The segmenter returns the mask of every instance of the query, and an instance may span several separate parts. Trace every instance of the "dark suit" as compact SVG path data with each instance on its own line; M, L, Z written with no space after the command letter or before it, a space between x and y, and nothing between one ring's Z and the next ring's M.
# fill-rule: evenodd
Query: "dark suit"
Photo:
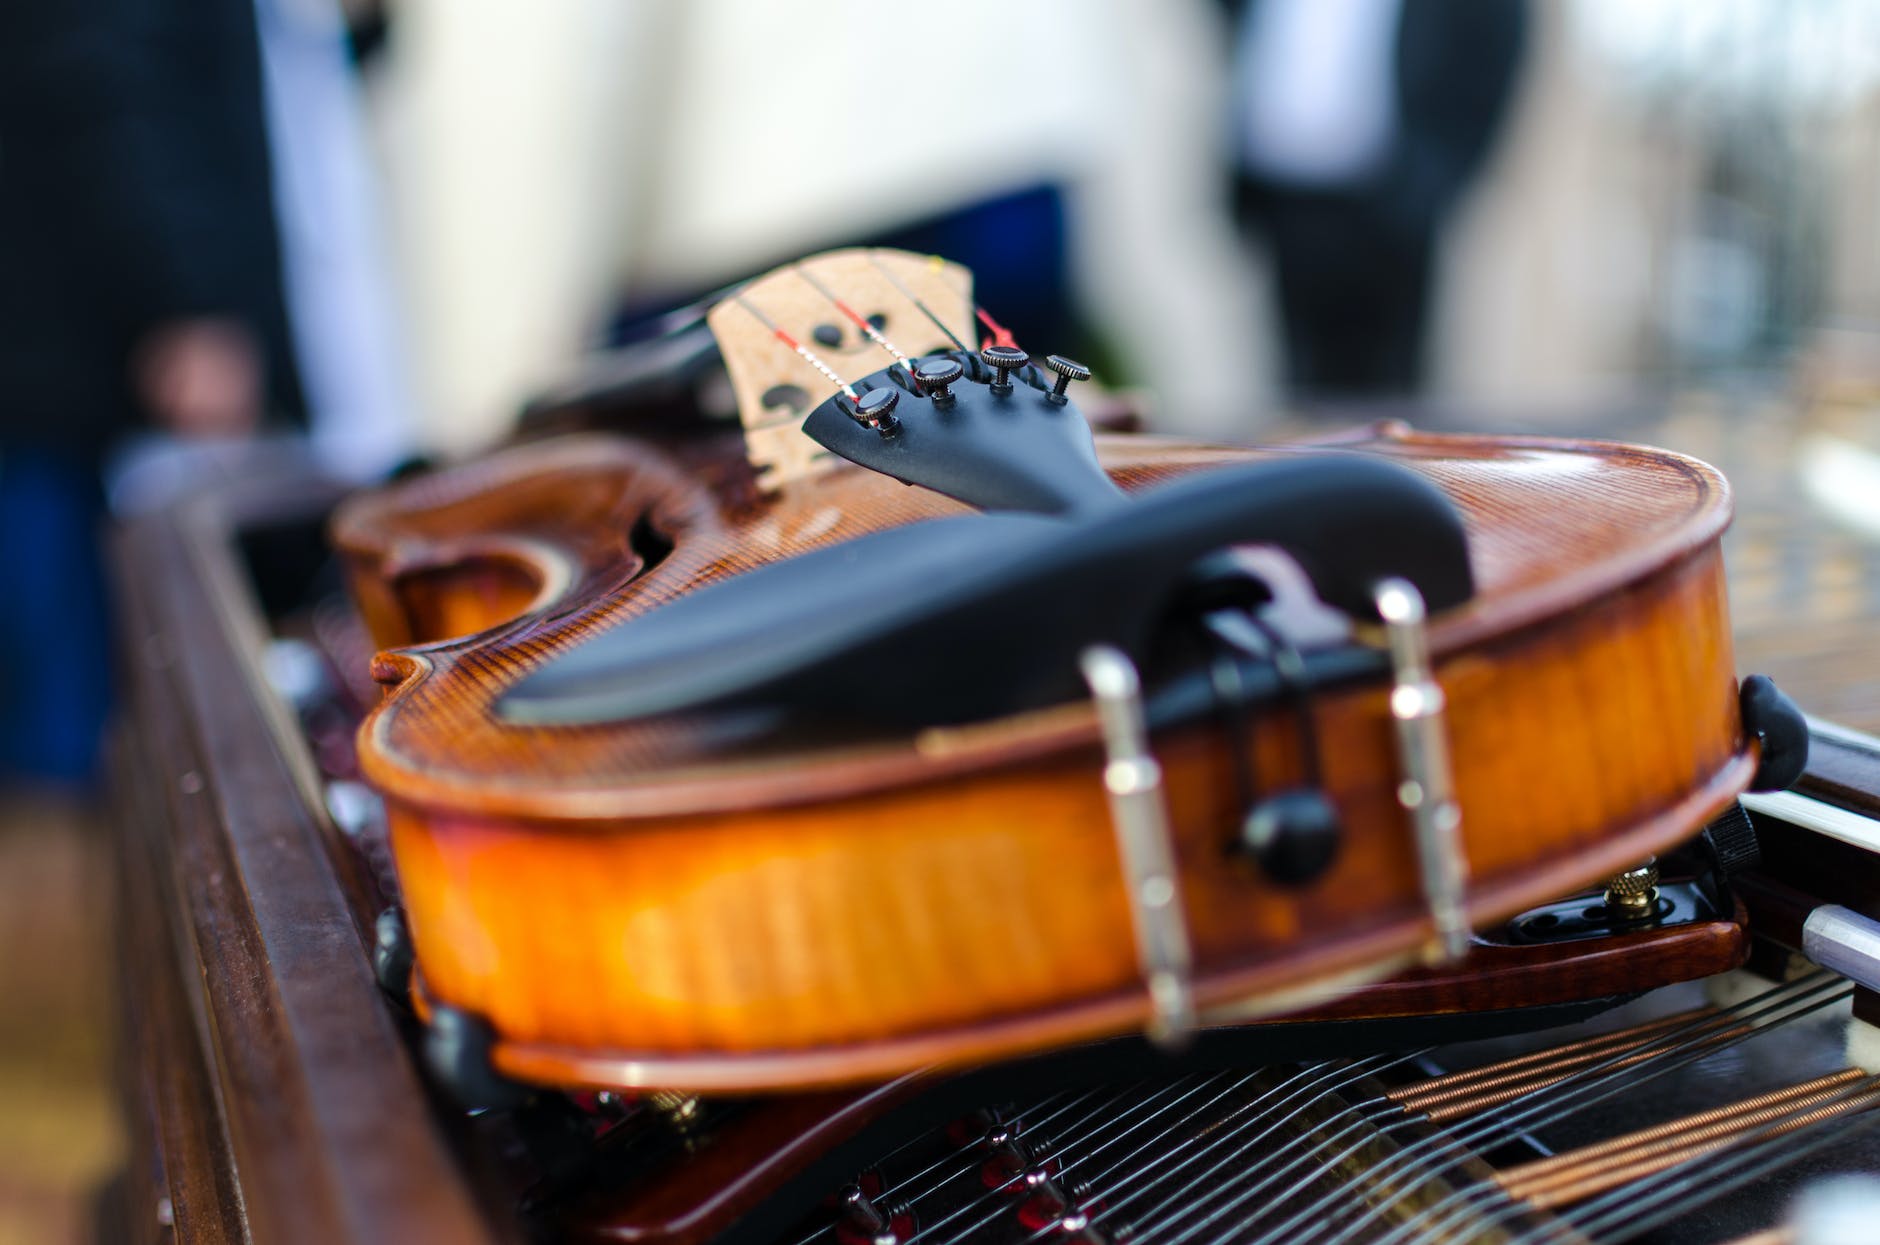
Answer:
M108 703L106 620L94 535L102 509L97 471L110 441L139 418L127 371L134 344L156 325L205 315L244 321L261 344L275 410L297 407L283 311L252 0L5 0L0 5L0 566L6 604L0 615L0 776L76 785L86 781Z
M1403 0L1395 42L1395 137L1375 171L1348 185L1305 189L1270 180L1244 168L1236 172L1236 212L1244 227L1263 239L1272 258L1291 386L1308 394L1407 392L1420 384L1434 256L1441 227L1482 165L1509 104L1526 40L1527 10L1521 0ZM1239 7L1238 21L1254 20L1260 0Z
M246 321L264 345L276 405L297 407L282 302L252 0L12 0L0 7L0 332L0 449L36 446L95 459L107 439L137 415L125 379L132 343L153 325L180 317L221 314Z

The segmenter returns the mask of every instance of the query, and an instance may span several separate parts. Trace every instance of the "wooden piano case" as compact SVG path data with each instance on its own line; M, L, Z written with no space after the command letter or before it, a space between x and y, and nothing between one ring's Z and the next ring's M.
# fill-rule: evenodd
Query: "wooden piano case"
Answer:
M122 867L114 897L121 914L124 1103L134 1145L124 1178L108 1199L102 1239L129 1242L322 1242L326 1245L401 1245L418 1241L495 1242L521 1239L478 1202L475 1182L430 1101L425 1083L370 971L365 930L347 896L361 879L342 876L311 760L295 724L260 676L263 617L241 551L272 534L282 545L266 554L278 565L293 562L295 537L317 539L332 492L311 481L290 479L216 492L183 509L131 524L115 542L125 712L112 749Z
M115 540L125 710L113 743L114 795L121 865L110 899L120 914L123 1094L133 1154L104 1202L100 1240L131 1242L493 1243L539 1239L644 1240L621 1214L619 1192L636 1187L631 1163L597 1180L577 1138L567 1177L551 1158L567 1116L466 1112L445 1097L423 1071L414 1022L381 991L372 970L373 922L386 890L331 814L320 765L301 722L268 678L270 626L331 584L323 525L338 493L312 478L288 476L210 490L177 509L128 524ZM1829 750L1813 787L1861 808L1859 789L1880 790L1874 758ZM1696 1236L1675 1231L1652 1241L1723 1240L1769 1223L1780 1203L1750 1197ZM694 1167L700 1206L736 1203L737 1155L708 1151ZM1826 1166L1880 1168L1880 1147ZM1630 1095L1605 1123L1620 1130L1640 1105ZM542 1189L560 1189L560 1211L542 1215ZM704 1240L705 1230L662 1239ZM790 1128L783 1109L765 1118ZM806 1118L829 1108L803 1103Z

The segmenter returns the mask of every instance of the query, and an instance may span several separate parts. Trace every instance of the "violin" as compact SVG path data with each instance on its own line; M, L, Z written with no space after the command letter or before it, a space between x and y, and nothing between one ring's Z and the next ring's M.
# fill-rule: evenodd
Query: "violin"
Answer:
M1454 961L1477 930L1626 870L1688 839L1745 790L1786 787L1807 754L1801 718L1764 679L1736 680L1719 541L1730 515L1729 487L1708 465L1666 451L1566 439L1435 437L1390 424L1332 444L1246 448L1091 433L1075 394L1089 372L1057 355L1039 362L997 328L979 351L969 273L934 259L878 250L835 252L776 270L723 299L708 316L738 398L749 462L706 473L634 438L585 434L527 444L352 498L332 521L385 693L359 733L360 769L385 799L416 1005L437 1040L524 1084L738 1093L852 1085L1140 1031L1173 1046L1200 1028L1297 1010L1410 965Z

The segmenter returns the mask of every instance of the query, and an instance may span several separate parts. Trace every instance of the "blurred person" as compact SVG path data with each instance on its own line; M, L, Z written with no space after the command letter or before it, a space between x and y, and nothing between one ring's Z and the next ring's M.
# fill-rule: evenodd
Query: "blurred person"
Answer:
M96 546L102 460L112 442L139 426L198 441L245 437L272 411L294 414L301 406L283 310L252 0L152 5L130 0L66 0L62 3L0 5L0 406L0 567L8 589L0 616L0 780L80 790L90 777L109 694L105 599Z
M254 0L287 320L307 410L311 448L321 467L343 479L362 480L381 476L413 455L415 422L400 319L383 237L377 176L369 156L354 59L355 37L336 0ZM357 13L368 36L382 37L383 12L364 7Z
M1062 311L1082 304L1133 380L1152 386L1184 428L1243 429L1260 396L1262 370L1245 359L1258 317L1230 227L1217 210L1218 16L1210 0L954 0L917 6L834 0L763 6L743 0L550 0L546 7L399 0L382 83L401 251L411 260L416 344L431 439L468 451L499 436L524 400L559 378L610 326L827 246L871 242L937 250L973 265L986 305L1030 350L1080 352ZM1124 379L1108 358L1088 357L1106 380ZM629 313L609 321L625 292Z
M1513 93L1526 41L1529 14L1522 0L1229 0L1237 20L1233 97L1236 218L1271 256L1289 388L1308 396L1361 396L1412 392L1421 386L1437 247L1443 226L1484 162Z
M359 44L347 21L359 16L367 26L368 48L383 37L382 13L371 9L342 12L335 0L254 0L273 212L291 358L306 410L306 436L290 429L256 437L179 437L164 425L132 435L116 448L106 469L109 505L119 516L150 510L223 477L260 472L306 471L308 455L328 475L355 482L377 479L415 456L413 404L405 368L403 335L382 237L377 177L368 153L359 92Z

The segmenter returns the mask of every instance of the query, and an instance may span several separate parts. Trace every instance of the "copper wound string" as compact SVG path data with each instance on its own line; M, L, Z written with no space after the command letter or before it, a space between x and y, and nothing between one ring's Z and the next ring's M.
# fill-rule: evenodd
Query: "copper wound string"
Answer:
M1573 1227L1589 1234L1623 1229L1623 1240L1660 1226L1703 1204L1850 1138L1880 1122L1880 1114L1872 1110L1876 1094L1872 1091L1858 1095L1859 1105L1819 1108L1810 1114L1839 1122L1835 1127L1822 1129L1799 1143L1789 1137L1795 1128L1771 1125L1754 1144L1720 1156L1714 1153L1697 1154L1676 1167L1632 1186L1623 1187L1602 1199L1598 1215L1588 1215L1583 1207L1561 1223L1516 1239L1515 1245L1537 1245L1549 1241L1567 1245ZM1816 1126L1822 1120L1810 1119L1806 1126ZM1655 1191L1645 1186L1660 1185Z
M1375 1183L1390 1190L1384 1179L1396 1176L1383 1168L1409 1168L1410 1184L1400 1187L1390 1205L1416 1194L1455 1156L1494 1145L1522 1130L1546 1125L1748 1038L1761 1030L1832 1004L1845 992L1843 983L1823 973L1771 991L1672 1031L1646 1047L1605 1060L1553 1086L1544 1087L1470 1123L1467 1127L1415 1143L1381 1167ZM1499 1186L1469 1185L1458 1189L1383 1237L1376 1245L1403 1245L1434 1220L1446 1215L1477 1213L1487 1203L1506 1203ZM1331 1237L1324 1245L1343 1245L1362 1231L1369 1219L1362 1217ZM1324 1225L1301 1240L1323 1241ZM1790 1007L1800 1008L1792 1014L1781 1014Z
M1490 1147L1525 1130L1549 1124L1772 1028L1838 1002L1847 992L1846 984L1828 974L1814 974L1673 1030L1646 1047L1606 1059L1556 1084L1540 1088L1448 1134L1440 1134L1409 1145L1373 1172L1373 1183L1389 1189L1385 1182L1407 1174L1412 1182L1400 1188L1392 1203L1413 1195L1454 1158ZM1404 1245L1439 1219L1477 1212L1487 1204L1507 1204L1499 1184L1472 1184L1455 1191L1377 1240L1374 1245ZM1336 1245L1351 1241L1375 1215L1359 1219L1328 1239L1323 1224L1295 1240ZM1314 1214L1329 1209L1330 1198L1323 1198L1307 1211ZM1650 1050L1648 1059L1639 1059L1640 1050Z
M1844 995L1843 983L1828 975L1796 982L1796 990L1781 986L1739 1006L1745 1008L1737 1023L1722 1030L1699 1034L1686 1045L1696 1047L1696 1054L1675 1059L1666 1066L1649 1068L1635 1080L1624 1081L1619 1088L1656 1077L1762 1032L1787 1023L1835 1002ZM1487 1216L1496 1223L1528 1213L1533 1207L1510 1198L1500 1183L1477 1183L1462 1187L1419 1214L1382 1239L1393 1243L1410 1240L1413 1231L1430 1231L1457 1219ZM1535 1121L1534 1126L1543 1125L1610 1095L1604 1093L1598 1099L1568 1104L1566 1110ZM1784 1015L1780 1011L1791 1004L1803 1004L1796 1012ZM1807 1001L1825 986L1831 992L1825 997ZM1351 1236L1350 1230L1333 1240L1344 1241ZM1624 1067L1611 1075L1624 1077ZM1667 1052L1667 1056L1681 1054L1680 1049ZM1471 1144L1481 1144L1471 1137Z
M1846 991L1838 980L1819 973L1672 1030L1638 1050L1603 1059L1552 1085L1537 1088L1459 1129L1415 1141L1374 1168L1365 1181L1373 1189L1396 1190L1392 1203L1412 1195L1457 1158L1581 1110L1748 1037L1754 1030L1741 1022L1762 1020L1787 1008L1801 1006L1806 1012L1830 1004ZM1370 1201L1340 1189L1323 1195L1258 1239L1259 1245L1276 1245L1280 1241L1344 1245L1376 1217ZM1369 1142L1363 1137L1324 1162L1284 1192L1280 1200L1293 1199ZM1404 1223L1376 1244L1402 1245L1416 1229ZM1378 1129L1388 1135L1422 1118L1408 1113L1405 1118ZM1437 1205L1445 1211L1474 1190L1450 1195ZM1361 1217L1340 1232L1334 1225L1355 1211ZM1232 1207L1227 1207L1195 1228L1211 1226ZM1193 1231L1173 1239L1172 1245L1191 1239ZM1417 1218L1427 1221L1435 1206ZM1831 993L1816 1000L1825 988Z

